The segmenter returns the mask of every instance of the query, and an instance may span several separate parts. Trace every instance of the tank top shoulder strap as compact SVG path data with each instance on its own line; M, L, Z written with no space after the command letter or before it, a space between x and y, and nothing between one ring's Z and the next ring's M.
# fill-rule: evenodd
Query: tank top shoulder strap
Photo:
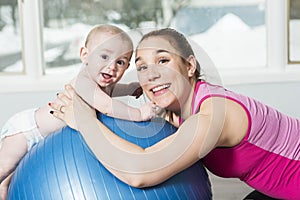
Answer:
M200 93L201 91L200 86L206 82L202 81L199 80L199 82L198 80L195 86L194 93L192 101L192 114L195 114L198 110L198 106L201 100L201 96Z

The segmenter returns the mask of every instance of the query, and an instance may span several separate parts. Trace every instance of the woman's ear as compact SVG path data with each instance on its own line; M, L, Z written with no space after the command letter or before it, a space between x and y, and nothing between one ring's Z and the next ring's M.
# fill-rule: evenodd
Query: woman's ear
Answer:
M81 47L80 50L80 58L82 62L82 63L86 63L87 61L88 53L88 49L85 47Z
M189 64L188 67L188 75L189 77L193 77L195 74L197 63L196 59L194 55L190 55L187 60L188 64Z

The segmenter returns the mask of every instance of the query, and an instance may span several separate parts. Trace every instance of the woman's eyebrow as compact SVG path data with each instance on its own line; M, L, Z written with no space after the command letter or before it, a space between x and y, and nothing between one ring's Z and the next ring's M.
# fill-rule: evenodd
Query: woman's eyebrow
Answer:
M160 49L156 51L157 54L162 53L170 53L170 52L164 49Z
M159 49L155 51L156 54L163 53L170 53L170 52L164 49ZM135 63L139 61L140 59L141 61L141 57L137 57L135 60Z

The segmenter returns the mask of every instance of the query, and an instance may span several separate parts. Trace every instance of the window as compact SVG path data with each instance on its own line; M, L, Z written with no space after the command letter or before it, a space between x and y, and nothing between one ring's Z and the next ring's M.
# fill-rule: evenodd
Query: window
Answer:
M3 72L15 73L19 73L23 72L22 54L21 47L21 33L18 8L17 0L1 0L0 5L0 71Z
M153 20L155 21L154 26L158 26L156 24L160 15L156 15L161 12L160 1L156 0L156 2L152 0L145 1L135 0L125 0L121 1L117 0L109 1L104 0L90 1L84 1L74 0L70 1L58 0L50 1L44 0L43 3L44 12L43 17L44 24L43 33L45 52L45 68L46 74L61 73L80 68L81 64L79 57L79 50L83 43L87 33L94 24L113 23L126 30L138 28L143 22Z
M298 0L290 0L289 3L288 23L288 53L289 51L288 58L290 63L300 63L300 1Z
M211 0L209 1L192 1L181 9L178 10L174 18L173 26L177 29L188 35L205 50L212 59L218 69L225 68L237 68L264 67L266 64L266 40L265 11L265 0L239 1L217 0Z
M87 33L93 25L103 23L113 23L127 30L135 30L136 35L141 36L140 32L150 28L173 27L185 34L193 41L199 44L207 53L215 65L224 83L231 84L253 82L263 82L285 80L299 80L300 68L296 65L290 66L287 62L299 60L299 38L296 33L299 27L288 23L288 1L276 0L174 0L170 1L166 0L113 0L109 1L103 0L84 1L74 0L62 0L44 1L36 0L2 0L0 6L0 38L7 43L0 46L0 84L10 83L8 87L1 87L1 91L8 91L56 90L73 77L78 71L81 65L79 58L79 49ZM291 22L300 20L297 16L299 11L295 9L296 15L291 13ZM5 58L14 57L4 64ZM289 36L285 33L289 25ZM11 74L6 72L19 72Z
M109 1L93 1L88 3L84 1L64 1L58 0L49 2L44 0L44 25L43 34L45 51L46 73L56 71L55 69L59 68L59 73L62 70L80 63L78 56L78 50L84 37L93 24L112 22L128 29L141 28L147 28L166 26L171 26L182 32L205 49L212 58L218 68L233 68L264 67L266 64L266 37L265 14L265 0L237 1L220 0L208 1L199 1L195 0L185 1L158 1L155 4L151 1ZM169 17L167 13L171 13Z

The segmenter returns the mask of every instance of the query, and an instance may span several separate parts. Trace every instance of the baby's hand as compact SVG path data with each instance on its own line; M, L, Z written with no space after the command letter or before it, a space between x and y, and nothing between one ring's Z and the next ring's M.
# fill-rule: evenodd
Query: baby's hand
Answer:
M140 110L142 121L146 121L154 117L155 117L156 113L156 108L157 106L152 102L148 102L150 103L147 103L141 106L140 109Z

